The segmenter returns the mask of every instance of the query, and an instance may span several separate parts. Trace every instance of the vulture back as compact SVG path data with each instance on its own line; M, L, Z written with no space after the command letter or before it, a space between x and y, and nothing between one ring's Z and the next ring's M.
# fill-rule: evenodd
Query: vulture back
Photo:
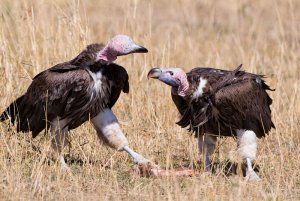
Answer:
M119 97L122 90L127 94L129 90L128 75L124 68L114 63L108 64L97 62L88 68L72 65L68 63L59 64L38 74L33 80L26 93L11 103L9 107L1 114L0 119L2 121L9 119L11 123L16 125L18 131L27 132L32 131L32 136L35 137L44 129L49 129L49 123L55 118L67 119L67 125L69 129L73 129L79 126L86 121L95 116L103 109L109 107L111 109ZM95 90L95 84L97 84L90 73L101 73L101 81L98 91Z
M188 95L184 98L180 96L172 95L172 98L181 115L181 119L176 123L182 127L187 127L194 132L202 134L205 132L221 136L236 136L236 129L242 129L251 130L255 132L258 138L265 136L274 125L271 119L271 111L270 107L272 100L268 95L267 90L273 90L263 81L263 76L240 71L241 65L233 71L229 71L211 68L196 68L187 74L188 79L190 86L188 90ZM202 94L196 93L202 81L206 81L202 90Z

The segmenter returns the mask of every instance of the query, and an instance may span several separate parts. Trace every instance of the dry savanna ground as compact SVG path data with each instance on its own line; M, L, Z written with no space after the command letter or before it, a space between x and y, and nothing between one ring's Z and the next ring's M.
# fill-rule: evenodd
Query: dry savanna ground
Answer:
M212 66L231 70L242 62L246 71L267 75L267 81L276 91L269 93L273 99L272 114L276 127L265 139L259 140L259 148L257 162L260 168L261 183L248 183L239 175L225 176L223 164L212 174L202 174L197 177L178 177L148 178L140 177L132 173L132 161L127 154L118 152L99 143L96 133L90 124L86 123L71 132L71 147L66 151L69 153L68 162L72 171L66 172L61 171L57 162L48 158L47 153L50 149L49 135L42 135L32 140L29 133L18 133L13 129L8 129L7 123L0 123L0 200L7 200L151 200L300 200L300 194L300 106L299 102L300 70L300 2L296 0L247 1L243 0L216 1L170 0L90 1L38 0L20 1L0 0L0 111L4 110L7 105L26 90L35 74L62 61L69 60L81 51L87 44L95 42L105 42L114 35L120 33L127 34L149 49L149 54L137 54L119 58L116 63L125 66L130 76L130 95L122 94L113 110L118 117L131 146L137 151L164 167L193 167L201 169L201 165L197 165L198 157L196 140L184 129L180 129L175 123L178 119L178 114L170 98L170 88L155 80L147 80L146 76L149 69L155 66L181 66L187 71L197 66ZM219 147L214 156L215 160L224 164L226 160L237 161L234 139L219 139Z

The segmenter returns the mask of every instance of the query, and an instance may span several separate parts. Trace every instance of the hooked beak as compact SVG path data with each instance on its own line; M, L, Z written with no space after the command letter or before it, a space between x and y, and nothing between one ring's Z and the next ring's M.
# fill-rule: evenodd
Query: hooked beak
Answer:
M167 70L159 68L152 68L147 75L148 79L150 78L157 79L161 81L170 86L174 87L178 87L180 83L176 78L172 76L173 74L170 70ZM172 75L170 74L172 73Z
M148 73L147 78L150 79L148 78L158 79L162 73L162 70L159 68L152 68Z
M135 44L133 50L129 53L147 53L148 51L145 47Z

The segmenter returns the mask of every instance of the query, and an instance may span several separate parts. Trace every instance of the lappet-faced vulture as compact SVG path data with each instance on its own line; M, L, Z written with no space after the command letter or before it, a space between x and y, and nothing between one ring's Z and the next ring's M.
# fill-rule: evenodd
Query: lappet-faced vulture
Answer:
M171 94L173 100L181 116L177 124L183 128L188 127L191 131L195 132L198 137L199 152L202 156L204 150L206 150L205 157L205 162L206 170L210 170L211 166L211 157L215 149L216 143L217 136L232 136L237 138L237 144L239 153L246 162L247 166L246 176L250 180L259 180L258 176L254 171L250 162L256 158L257 146L257 138L263 138L271 129L275 127L271 119L271 111L270 107L272 100L266 91L272 89L263 81L263 76L242 71L240 70L241 66L232 71L223 70L212 68L195 68L186 74L181 68L154 68L149 71L148 78L152 78L157 79L172 87Z
M125 35L117 35L110 40L107 45L99 44L91 44L77 56L70 61L58 64L36 75L25 93L10 104L0 116L1 121L9 119L11 123L15 125L18 131L27 132L31 131L34 138L42 131L49 128L52 139L52 146L60 155L60 161L62 168L67 167L63 155L63 149L69 142L68 131L76 128L90 119L97 132L99 138L112 147L118 150L128 152L133 158L136 163L144 164L151 162L142 156L134 151L129 147L127 139L123 133L116 117L111 109L119 97L121 91L128 93L129 91L128 74L124 68L112 62L119 56L135 53L147 53L147 49L137 44L129 37Z

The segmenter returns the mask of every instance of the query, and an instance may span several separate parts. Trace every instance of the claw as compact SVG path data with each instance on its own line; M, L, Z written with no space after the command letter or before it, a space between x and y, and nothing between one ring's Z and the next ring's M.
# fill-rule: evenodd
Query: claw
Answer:
M126 146L122 149L125 151L134 159L134 164L145 166L152 167L160 167L158 166L153 162L145 158L141 155L137 153L127 146Z
M155 163L150 160L147 159L140 155L136 156L134 160L134 164L141 165L143 165L154 168L158 168L159 166L155 164Z
M67 165L61 165L60 169L63 171L67 171L70 170L69 166Z
M68 165L66 163L62 154L59 158L60 162L60 169L63 171L65 171L70 169Z
M257 182L261 181L260 177L252 170L247 170L246 175L246 180L250 182Z

